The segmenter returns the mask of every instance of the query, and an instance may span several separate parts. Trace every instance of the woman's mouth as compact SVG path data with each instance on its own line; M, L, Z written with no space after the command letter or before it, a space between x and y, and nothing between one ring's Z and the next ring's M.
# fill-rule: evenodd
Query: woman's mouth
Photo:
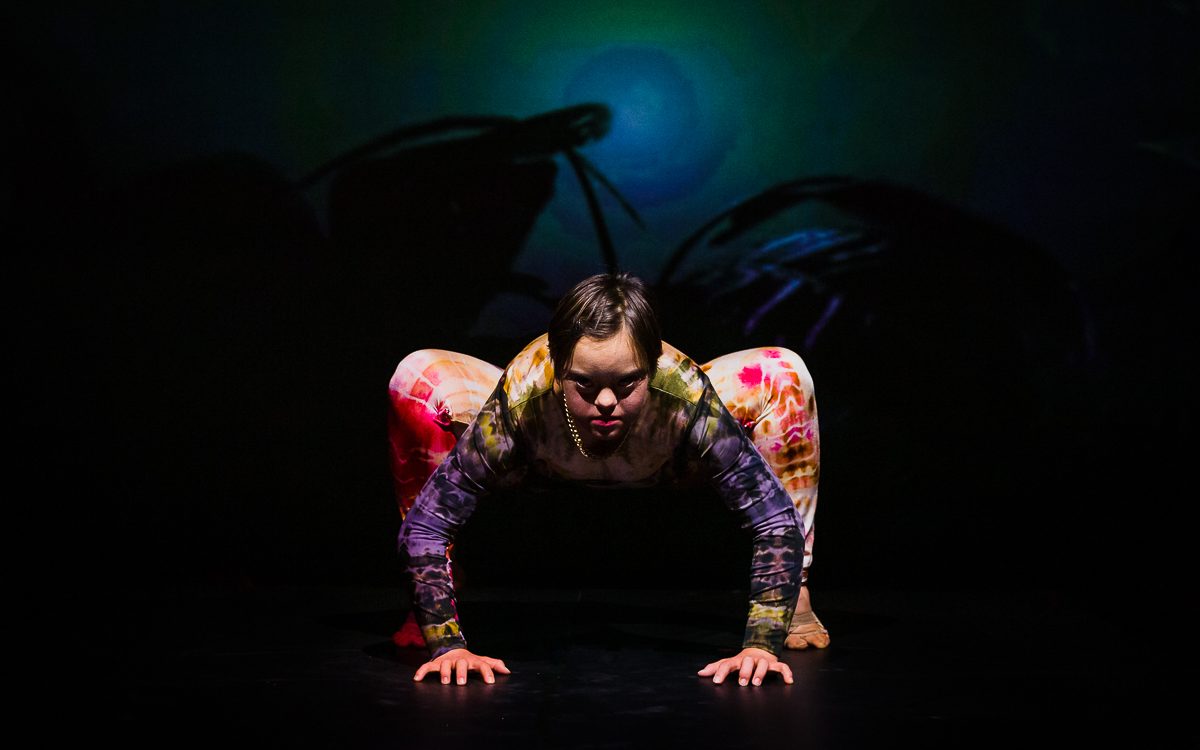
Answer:
M619 425L622 420L616 419L592 418L591 423L592 425L600 429L610 429Z

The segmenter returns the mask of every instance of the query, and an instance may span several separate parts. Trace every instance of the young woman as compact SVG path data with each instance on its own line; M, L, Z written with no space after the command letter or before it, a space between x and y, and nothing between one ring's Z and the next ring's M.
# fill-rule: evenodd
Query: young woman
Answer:
M569 482L608 487L699 481L713 487L754 536L749 615L741 654L710 663L697 673L718 682L737 669L740 684L759 684L770 670L792 683L791 669L777 658L784 648L827 647L830 636L813 612L806 584L811 558L819 469L819 434L812 380L799 355L781 347L764 347L735 352L700 366L663 340L643 282L624 273L594 275L577 284L558 303L547 333L533 340L503 370L470 356L441 350L418 350L403 359L391 380L389 426L392 472L403 522L398 539L414 608L396 643L428 646L432 659L415 672L415 681L436 670L447 684L453 670L460 685L473 670L492 683L495 671L510 673L503 661L469 652L457 618L450 561L454 538L481 498L495 488Z

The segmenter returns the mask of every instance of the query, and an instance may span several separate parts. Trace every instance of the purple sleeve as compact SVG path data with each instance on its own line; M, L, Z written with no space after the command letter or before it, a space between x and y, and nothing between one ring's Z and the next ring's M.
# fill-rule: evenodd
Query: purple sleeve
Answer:
M741 527L753 533L753 548L750 575L749 613L742 648L756 647L781 656L800 589L804 531L788 494L740 425L725 407L711 383L707 382L695 415L689 425L687 439L693 457L727 506L741 515Z
M495 391L456 443L455 447L422 488L406 516L399 532L398 549L405 567L405 578L414 614L433 659L452 649L466 647L466 641L460 629L447 549L461 527L473 513L479 500L500 484L519 478L521 464L516 458L515 431L507 408L503 377Z

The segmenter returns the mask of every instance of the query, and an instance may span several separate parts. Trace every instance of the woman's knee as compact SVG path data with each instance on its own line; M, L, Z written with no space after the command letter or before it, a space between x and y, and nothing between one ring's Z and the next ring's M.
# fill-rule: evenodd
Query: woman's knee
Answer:
M746 350L743 354L746 361L745 370L759 377L762 385L776 391L781 391L797 389L803 392L807 400L813 393L814 387L811 375L801 356L794 351L785 347L768 346Z
M431 370L436 367L437 363L446 359L445 352L435 349L420 349L407 354L398 364L389 383L389 391L394 394L412 394L416 391L425 391L427 396L436 386L438 378Z
M437 372L438 362L445 360L440 350L422 349L413 352L404 357L397 366L389 383L389 398L391 405L389 420L389 430L394 441L400 439L399 435L424 436L411 438L423 442L428 440L427 432L435 426L445 429L449 427L451 416L443 406L439 387L441 379Z
M401 360L392 376L389 387L394 419L433 421L440 429L453 431L458 435L474 417L492 392L503 371L494 365L472 356L441 349L421 349L411 353Z

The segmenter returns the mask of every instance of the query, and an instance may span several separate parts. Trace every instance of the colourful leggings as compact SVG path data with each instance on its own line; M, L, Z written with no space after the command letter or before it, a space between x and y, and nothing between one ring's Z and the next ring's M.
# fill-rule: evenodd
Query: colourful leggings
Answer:
M806 533L802 581L806 581L811 563L818 487L820 449L817 412L812 379L799 355L780 347L760 347L723 355L701 366L731 413L742 425L791 498ZM389 384L391 406L388 423L391 468L401 519L406 515L420 489L452 449L456 441L491 394L502 373L502 369L474 357L445 350L423 349L406 356L399 364Z

